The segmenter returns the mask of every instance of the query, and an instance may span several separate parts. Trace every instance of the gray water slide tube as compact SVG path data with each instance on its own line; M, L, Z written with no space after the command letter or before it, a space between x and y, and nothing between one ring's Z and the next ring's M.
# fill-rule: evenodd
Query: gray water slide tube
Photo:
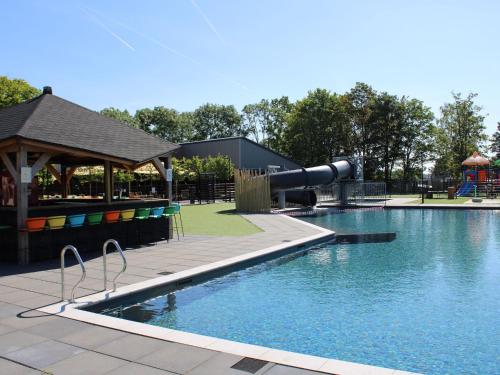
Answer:
M280 191L286 191L286 201L300 204L308 206L315 206L317 202L315 191L310 188L321 185L328 185L340 179L351 177L355 175L355 165L346 160L336 162L316 167L298 169L270 174L270 185L273 198L277 197Z

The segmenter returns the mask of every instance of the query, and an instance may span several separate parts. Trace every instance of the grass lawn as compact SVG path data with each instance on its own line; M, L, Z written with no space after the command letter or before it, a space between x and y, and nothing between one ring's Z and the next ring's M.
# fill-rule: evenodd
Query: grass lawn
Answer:
M389 198L417 198L420 196L417 194L391 194L393 195L388 195Z
M181 212L184 226L185 234L224 236L242 236L257 233L262 231L261 229L235 212L235 203L219 203L217 204L209 204L182 206Z
M425 204L462 204L471 199L470 197L459 197L455 199L440 198L426 199L425 200ZM421 204L421 199L419 199L409 202L407 203L409 204Z

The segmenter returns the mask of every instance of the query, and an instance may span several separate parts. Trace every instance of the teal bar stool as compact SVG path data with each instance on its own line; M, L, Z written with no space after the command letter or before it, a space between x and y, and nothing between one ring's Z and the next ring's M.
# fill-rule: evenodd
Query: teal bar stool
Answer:
M184 238L184 233L182 217L181 210L181 205L177 202L172 202L172 205L170 206L174 207L175 216L179 216L180 222L181 231Z
M150 218L161 218L164 212L165 208L166 207L156 207L151 209Z
M67 222L66 226L72 228L82 227L84 224L86 216L86 214L74 214L76 215L71 215L67 216Z
M169 207L165 207L164 212L162 216L166 218L173 218L175 223L173 227L173 229L175 229L177 233L178 240L180 239L176 216L175 211L175 207L173 206L167 206Z

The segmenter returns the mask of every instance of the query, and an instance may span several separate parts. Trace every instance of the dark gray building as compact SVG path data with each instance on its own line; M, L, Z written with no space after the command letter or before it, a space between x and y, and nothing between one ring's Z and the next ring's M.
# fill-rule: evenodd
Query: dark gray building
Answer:
M265 169L270 165L280 166L282 169L287 170L300 168L301 166L292 160L257 143L244 137L230 137L201 141L181 143L181 149L176 151L176 156L189 158L194 156L205 157L210 156L225 155L229 157L237 169Z

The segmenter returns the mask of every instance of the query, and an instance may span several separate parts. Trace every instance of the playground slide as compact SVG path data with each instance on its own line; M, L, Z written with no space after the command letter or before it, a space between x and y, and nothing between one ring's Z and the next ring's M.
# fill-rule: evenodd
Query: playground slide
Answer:
M465 182L459 189L456 194L458 196L466 196L470 192L473 187L473 183L471 182Z
M325 165L274 173L270 175L270 186L274 197L280 191L286 191L286 201L311 206L316 205L316 195L314 191L306 189L320 185L328 185L339 179L350 177L355 174L355 167L349 162L345 160Z

